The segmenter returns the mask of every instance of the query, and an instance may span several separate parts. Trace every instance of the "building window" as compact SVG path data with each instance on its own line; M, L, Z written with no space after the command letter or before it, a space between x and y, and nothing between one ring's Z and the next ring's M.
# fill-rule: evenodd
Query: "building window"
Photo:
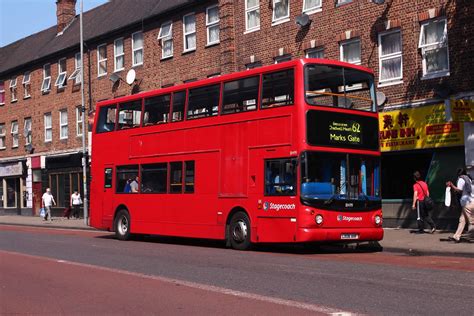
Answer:
M449 75L449 64L448 45L447 24L446 19L441 19L437 20L432 20L422 24L421 26L419 42L419 47L422 51L423 76L430 78Z
M116 39L114 42L114 71L116 72L124 69L124 51L123 40L121 37L120 39Z
M28 71L24 73L22 84L23 84L24 92L24 97L25 99L31 97L30 90L30 78L31 76L29 71Z
M340 58L342 61L358 65L362 64L361 63L361 46L360 41L361 40L357 39L356 40L352 40L340 43Z
M207 45L211 45L214 44L219 43L219 8L217 5L209 7L206 10L206 17L207 37Z
M190 13L192 14L185 15L183 18L183 27L184 33L183 31L184 39L184 52L191 51L196 49L196 34L195 21L195 17L194 13Z
M133 65L131 66L136 66L144 64L143 63L143 33L141 32L137 32L132 34L132 55Z
M11 126L12 145L12 148L17 148L18 146L19 141L18 130L18 121L12 121Z
M273 16L272 21L273 23L285 21L290 18L289 17L289 1L287 0L273 0Z
M32 143L32 119L30 118L25 118L24 123L25 144L28 145Z
M274 57L274 63L276 64L288 61L290 61L292 57L291 54L284 54L286 55L282 55L280 56Z
M59 111L60 117L60 139L67 139L68 137L68 114L66 108L65 110L61 110Z
M261 29L260 28L260 17L259 0L245 0L245 12L246 26L246 30L247 32L257 30Z
M17 101L17 77L15 77L10 80L10 85L9 85L11 96L11 102L13 102Z
M76 136L82 136L82 127L83 117L83 113L81 109L83 107L79 106L77 107L76 108Z
M49 142L52 141L52 117L51 113L47 113L45 114L44 115L44 122L45 138L45 142Z
M381 83L397 80L401 80L403 78L402 67L402 52L401 33L399 29L395 31L381 34L379 34L379 69L380 74L379 81Z
M66 82L67 75L66 58L63 58L58 61L58 76L56 81L55 84L58 88L62 88L66 85L67 81Z
M336 5L340 5L352 2L354 0L336 0Z
M173 48L172 27L172 23L173 22L169 21L162 24L160 30L158 37L159 40L161 40L162 54L162 59L172 57L173 55Z
M69 76L68 80L74 80L74 84L76 85L80 84L82 79L81 64L81 55L80 53L76 53L75 56L75 69L73 73Z
M43 79L41 87L41 91L44 93L50 92L49 91L51 87L51 69L50 64L45 64L43 67Z
M6 147L6 131L5 124L3 123L1 124L0 125L0 149L5 149ZM0 184L1 186L1 182Z
M5 94L4 81L0 81L0 105L4 105L5 103Z
M310 14L315 12L320 11L320 10L322 6L322 0L303 0L303 12Z
M102 44L97 47L97 53L98 73L98 78L107 74L107 46L106 44Z
M312 48L314 49L310 49L306 50L306 55L305 53L306 58L324 58L324 49L322 48Z

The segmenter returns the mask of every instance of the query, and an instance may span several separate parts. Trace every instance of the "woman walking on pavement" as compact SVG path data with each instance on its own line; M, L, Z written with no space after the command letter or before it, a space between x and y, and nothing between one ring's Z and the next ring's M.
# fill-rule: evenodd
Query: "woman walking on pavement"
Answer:
M436 226L429 213L429 211L424 202L425 197L429 197L429 190L427 184L421 179L421 175L419 171L414 171L414 178L415 184L413 185L413 189L414 193L413 198L412 209L417 211L417 218L418 230L419 231L415 232L419 234L424 233L424 222L428 223L431 228L431 233L434 233L436 230Z

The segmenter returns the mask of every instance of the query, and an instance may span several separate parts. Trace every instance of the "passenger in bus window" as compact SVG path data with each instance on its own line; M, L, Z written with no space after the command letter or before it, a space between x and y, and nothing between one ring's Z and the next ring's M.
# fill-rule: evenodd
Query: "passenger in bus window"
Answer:
M131 179L127 179L126 183L124 187L124 193L130 193L131 191Z
M139 191L139 178L137 175L134 180L133 179L131 183L130 184L131 192L134 193L138 193Z

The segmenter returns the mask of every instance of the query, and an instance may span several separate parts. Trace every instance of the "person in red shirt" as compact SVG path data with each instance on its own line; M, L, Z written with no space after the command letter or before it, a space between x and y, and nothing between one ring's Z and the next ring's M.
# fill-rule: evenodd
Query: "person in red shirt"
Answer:
M415 233L424 233L424 224L425 222L429 224L431 228L430 232L433 233L436 231L436 226L429 213L429 210L425 206L423 202L425 196L429 196L429 190L427 184L421 179L421 175L419 171L414 171L414 179L415 183L413 186L413 191L414 191L412 207L413 210L417 210L417 217L418 231Z

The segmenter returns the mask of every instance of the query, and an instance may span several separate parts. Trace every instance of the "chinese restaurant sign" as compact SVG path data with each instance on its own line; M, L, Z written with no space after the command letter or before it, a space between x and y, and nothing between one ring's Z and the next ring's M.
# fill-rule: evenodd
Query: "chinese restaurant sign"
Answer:
M459 146L464 144L463 127L461 122L447 122L445 103L422 107L405 109L394 111L379 113L379 126L380 130L379 135L381 151L393 151L432 148L452 146Z
M474 101L472 100L450 100L450 108L451 120L455 122L470 122L474 121Z

